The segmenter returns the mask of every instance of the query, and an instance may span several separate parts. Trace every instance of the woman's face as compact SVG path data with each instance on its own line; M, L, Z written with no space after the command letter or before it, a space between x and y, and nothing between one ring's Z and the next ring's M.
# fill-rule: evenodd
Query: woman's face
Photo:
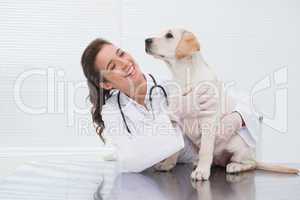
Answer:
M115 46L107 44L103 46L101 50L97 54L95 62L96 68L101 71L102 76L105 78L106 82L100 83L100 86L106 89L114 88L126 93L127 93L132 89L136 89L139 85L145 81L143 74L140 69L138 65L130 54Z

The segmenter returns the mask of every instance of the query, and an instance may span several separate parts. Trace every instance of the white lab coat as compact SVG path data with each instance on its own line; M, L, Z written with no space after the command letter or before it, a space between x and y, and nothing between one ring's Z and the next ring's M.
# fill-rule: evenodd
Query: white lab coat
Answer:
M151 109L149 98L149 93L150 89L154 84L150 76L145 74L147 82L147 93L145 99L145 104L147 109L136 102L121 92L120 99L121 106L131 133L128 133L124 123L118 105L117 98L118 90L113 91L112 95L106 102L102 109L102 115L105 125L105 129L102 133L107 145L111 145L115 148L115 152L119 162L120 171L125 172L140 172L150 167L177 152L182 151L179 159L183 162L187 162L193 160L195 156L195 151L191 147L187 147L190 143L183 136L179 123L173 126L166 109L166 101L161 90L156 87L152 95L152 101L153 109ZM251 147L255 147L259 126L259 121L256 116L251 110L250 104L246 96L239 92L235 92L233 89L227 93L233 98L236 103L234 110L239 112L243 118L247 127L240 130L240 134ZM165 81L161 81L156 77L154 77L159 85L164 86ZM167 91L169 87L164 87Z
M121 106L125 116L126 121L132 134L127 132L127 130L122 118L118 105L117 98L118 91L114 91L111 97L106 102L102 109L102 116L105 124L105 128L102 134L107 144L112 144L115 148L119 163L121 172L139 172L150 167L177 152L184 147L184 141L182 133L178 126L174 128L166 111L166 101L161 90L157 88L154 89L152 96L153 100L152 101L153 109L151 109L149 98L150 89L154 84L150 76L146 74L145 75L147 82L147 93L145 99L145 104L147 109L136 102L121 92L120 99ZM155 78L159 85L160 83L157 78Z
M257 142L261 133L260 127L261 125L262 116L254 112L253 106L251 102L251 97L244 91L240 90L235 87L231 87L233 88L227 89L227 95L231 97L235 104L233 111L236 111L240 113L244 121L246 126L241 128L239 132L239 134L250 147L255 148L257 144Z

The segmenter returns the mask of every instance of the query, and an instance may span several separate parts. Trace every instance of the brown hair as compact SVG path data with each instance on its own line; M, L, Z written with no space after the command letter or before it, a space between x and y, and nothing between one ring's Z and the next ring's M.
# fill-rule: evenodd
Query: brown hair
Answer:
M105 142L102 136L102 132L104 128L104 122L101 115L102 107L105 103L105 100L110 97L110 90L107 90L99 86L99 83L105 81L101 74L101 72L96 69L95 62L96 57L98 53L104 45L108 45L112 43L106 40L101 38L97 38L90 43L86 48L83 53L81 59L81 63L84 74L87 79L87 81L89 92L89 99L92 104L91 112L94 125L96 129L96 132L100 137L103 142Z

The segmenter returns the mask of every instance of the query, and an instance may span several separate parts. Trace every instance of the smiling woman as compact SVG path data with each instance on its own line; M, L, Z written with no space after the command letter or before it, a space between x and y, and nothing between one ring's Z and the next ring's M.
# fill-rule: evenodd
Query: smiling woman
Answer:
M104 139L101 134L104 128L104 124L101 113L102 107L107 99L111 96L111 90L116 89L127 95L141 105L145 107L144 100L146 93L146 80L138 65L130 54L117 47L108 41L103 39L95 39L85 49L81 59L82 68L88 82L89 93L89 97L92 104L93 105L92 110L93 121L96 128L96 132L104 142Z
M110 45L104 45L95 58L94 65L95 70L101 71L101 73L105 81L99 83L101 87L107 90L113 89L117 89L129 96L135 100L139 103L143 105L143 103L145 92L146 80L143 75L138 65L130 54L124 51L112 44Z

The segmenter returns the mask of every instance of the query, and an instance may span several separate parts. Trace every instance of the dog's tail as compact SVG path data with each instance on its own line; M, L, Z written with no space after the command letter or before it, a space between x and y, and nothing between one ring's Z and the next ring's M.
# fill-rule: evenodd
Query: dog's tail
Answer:
M286 166L274 164L269 164L261 162L256 162L256 169L267 171L275 172L279 173L292 174L296 174L300 175L300 169L292 168Z

